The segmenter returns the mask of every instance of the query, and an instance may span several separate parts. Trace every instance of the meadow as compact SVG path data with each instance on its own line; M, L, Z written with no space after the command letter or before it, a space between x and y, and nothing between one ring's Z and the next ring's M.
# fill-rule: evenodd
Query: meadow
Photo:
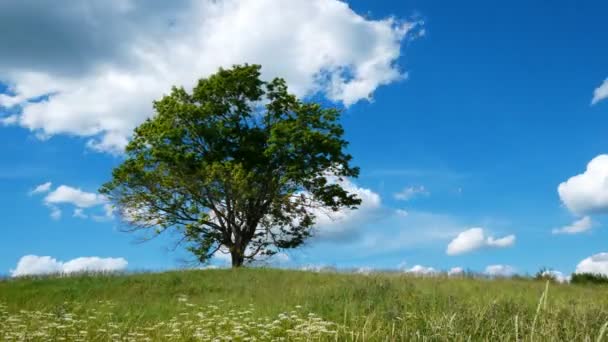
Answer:
M597 285L579 285L551 283L529 279L490 279L440 276L420 277L398 273L383 273L370 275L243 268L236 269L174 271L162 273L119 275L89 275L11 279L0 281L0 341L305 341L595 341L608 340L608 287Z

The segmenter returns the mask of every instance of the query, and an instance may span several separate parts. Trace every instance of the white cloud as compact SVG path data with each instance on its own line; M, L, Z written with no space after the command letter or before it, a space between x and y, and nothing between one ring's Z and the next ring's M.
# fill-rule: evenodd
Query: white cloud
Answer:
M472 228L458 234L448 245L446 251L447 255L457 255L462 254L486 247L503 248L512 246L515 242L516 238L515 235L510 235L500 238L495 238L491 236L487 236L483 228Z
M570 211L578 215L582 215L596 213L607 213L608 211L608 172L608 155L603 154L597 156L589 162L584 173L572 177L558 186L558 192L561 200Z
M213 254L212 261L222 264L226 265L230 265L231 263L231 255L227 249L225 248L221 248Z
M285 264L290 262L291 260L290 256L286 253L282 252L280 252L271 256L269 262L275 264Z
M159 225L162 220L160 215L153 212L143 205L137 206L128 206L120 209L120 218L125 222L129 224L137 226L152 227Z
M361 187L347 179L339 180L330 177L329 181L338 183L350 194L356 195L362 201L357 209L342 208L336 211L327 208L319 207L313 207L310 211L315 217L315 224L313 228L313 239L316 241L339 241L350 240L358 236L361 231L361 226L366 223L373 221L382 215L384 211L380 195L370 189ZM154 217L144 217L143 219L137 216L146 216L146 210L131 210L123 214L128 221L133 222L141 221L149 222L144 225L154 225Z
M216 265L203 265L199 267L199 269L204 270L212 270L219 269L220 267Z
M399 192L394 195L395 199L399 200L406 201L410 200L417 196L428 196L430 193L426 190L424 186L415 186L413 187L408 187Z
M307 265L300 267L301 272L302 271L315 272L327 272L332 273L337 271L336 267L325 265L320 264L322 265L309 264L311 265Z
M418 275L436 275L440 272L432 267L429 267L417 264L410 268L407 267L407 262L402 262L396 267L406 273Z
M125 270L129 263L123 258L110 258L88 257L81 257L65 262L59 261L49 256L26 255L19 260L15 269L10 271L12 277L35 275L62 274L69 274L83 272L113 272Z
M440 273L432 267L428 267L420 265L416 265L411 268L407 269L404 270L405 273L409 273L419 275L434 275Z
M114 212L116 211L113 205L109 203L105 203L104 205L103 203L103 208L104 214L102 215L95 215L92 217L95 221L102 222L111 220L115 218Z
M58 220L60 219L62 215L62 211L57 207L52 205L48 205L51 211L50 215L53 220Z
M301 96L322 92L330 100L349 105L370 98L378 87L403 79L407 76L396 63L401 54L401 43L419 24L395 19L372 20L355 13L346 2L334 0L293 0L288 2L235 0L182 0L171 2L134 0L130 1L72 0L57 6L53 4L34 6L26 2L0 2L0 39L7 44L0 62L0 73L12 87L13 96L5 95L0 101L6 105L20 104L24 111L12 122L46 136L64 134L91 137L88 146L97 150L121 152L133 128L152 114L152 101L169 91L172 85L193 86L197 79L215 72L219 66L227 67L245 62L262 64L264 79L280 76L286 79L292 91ZM49 98L42 101L27 101L45 95ZM36 21L36 27L49 28L40 30L32 29L32 21ZM18 39L6 32L21 32Z
M114 272L126 269L128 262L123 258L110 258L88 257L81 257L68 261L63 264L63 273L93 272Z
M512 266L506 265L502 265L498 264L500 265L490 265L485 268L485 272L487 275L499 277L507 277L515 274L516 270Z
M284 266L288 265L291 261L291 257L287 253L283 252L279 252L270 256L262 255L257 255L250 265L263 265ZM232 261L231 255L226 247L222 247L214 253L210 261L213 264L224 266L230 266ZM248 254L252 253L254 251L250 245L245 253Z
M403 209L396 209L395 212L398 216L403 217L405 217L409 215L408 211Z
M413 247L430 246L439 243L446 243L460 231L463 224L455 217L434 213L415 211L410 211L407 216L402 216L392 211L381 211L377 218L361 225L361 232L355 241L347 243L335 244L330 248L331 254L338 253L345 255L355 253L361 257L370 257L390 253L398 253Z
M593 105L607 98L608 98L608 77L599 87L594 90L593 98L591 104Z
M114 219L114 209L111 203L109 203L106 197L100 194L87 192L80 189L65 185L61 185L52 191L52 182L47 182L36 187L30 194L34 194L47 193L43 200L44 205L48 207L51 211L50 215L52 219L59 220L62 216L62 206L73 206L73 212L72 217L85 219L90 218L96 221L101 222L108 221ZM86 211L94 211L90 215L85 213L85 209L92 209ZM95 211L102 212L102 214L96 214Z
M570 280L570 276L565 276L562 272L553 270L547 270L543 272L542 273L543 276L549 276L556 280L557 282L562 283L568 283Z
M0 125L5 126L9 126L14 125L18 123L19 117L18 115L12 115L8 116L0 118ZM1 97L1 93L0 95Z
M33 255L24 256L18 261L16 269L10 271L11 276L15 277L28 275L32 275L55 274L62 273L62 263L53 258L49 256L43 256L41 257Z
M554 234L575 234L582 233L591 229L593 224L591 219L588 215L568 225L560 228L553 229L552 232Z
M608 276L608 253L604 252L605 253L599 253L584 259L578 264L576 268L575 273L587 273L600 274Z
M105 216L108 217L112 217L114 216L114 212L116 211L115 207L111 204L109 203L105 203L103 207L104 208Z
M492 237L488 237L486 241L486 245L490 247L492 247L503 248L512 246L515 242L516 238L515 235L509 235L502 238L498 238L496 239Z
M44 201L48 204L64 204L66 203L71 204L79 208L88 208L106 203L108 201L104 196L94 193L85 192L80 189L64 185L61 185L45 197Z
M30 195L45 193L50 191L52 184L51 182L48 182L41 184L36 187L31 191L30 190Z
M341 209L335 212L330 210L315 209L313 212L316 217L316 222L317 234L319 238L330 239L335 239L350 238L355 230L359 229L362 223L367 222L375 218L379 215L382 208L381 196L370 189L360 187L346 179L338 183L349 193L355 195L363 201L356 210L345 209Z
M89 217L85 214L83 209L81 208L75 208L73 213L73 217L81 218L85 219Z
M0 92L0 107L10 108L26 100L19 96L12 96L5 94L1 94Z
M446 252L449 255L455 255L464 253L478 249L484 247L486 244L486 238L484 232L482 228L472 228L462 232L448 244Z
M452 267L448 272L448 276L455 276L460 275L464 273L464 269L461 267Z
M374 271L374 269L370 267L364 266L365 267L360 267L355 270L354 272L358 274L367 275L369 275L373 273Z

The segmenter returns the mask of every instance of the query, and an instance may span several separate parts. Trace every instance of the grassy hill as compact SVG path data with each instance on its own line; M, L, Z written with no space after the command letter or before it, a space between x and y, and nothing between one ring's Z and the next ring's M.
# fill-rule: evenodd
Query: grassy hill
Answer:
M608 340L605 333L608 320L608 288L600 286L560 285L527 280L431 277L423 278L399 274L366 275L293 271L265 269L179 271L154 274L115 275L91 275L7 280L0 282L0 340L18 340L147 341L151 340L204 341L293 340L366 341L443 340L486 340L490 341L541 340Z

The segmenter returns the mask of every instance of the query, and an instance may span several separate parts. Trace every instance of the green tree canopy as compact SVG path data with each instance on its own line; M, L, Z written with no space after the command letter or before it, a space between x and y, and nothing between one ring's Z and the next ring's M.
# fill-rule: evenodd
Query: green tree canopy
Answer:
M230 252L234 268L260 255L271 255L280 250L299 246L310 236L319 208L335 211L345 208L354 209L362 200L344 190L338 181L346 177L358 177L358 168L350 166L351 156L344 151L348 143L343 138L344 130L339 122L340 110L323 107L318 103L304 102L289 93L285 81L279 77L267 83L260 80L260 65L244 65L220 70L215 74L199 81L191 93L174 87L171 93L154 103L155 115L136 128L132 139L128 145L124 162L113 170L112 180L102 186L100 192L108 197L129 225L128 231L146 230L154 236L169 230L178 231L182 241L200 262L206 262L220 249Z

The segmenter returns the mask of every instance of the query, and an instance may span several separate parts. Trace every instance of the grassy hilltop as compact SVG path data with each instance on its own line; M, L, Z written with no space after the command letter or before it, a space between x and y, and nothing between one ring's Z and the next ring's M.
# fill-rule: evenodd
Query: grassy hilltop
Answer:
M397 274L366 275L293 271L266 269L179 271L155 274L103 275L8 280L0 282L0 340L133 341L166 340L189 341L199 340L236 341L298 340L325 341L484 340L491 341L544 340L582 341L608 340L605 332L608 320L608 288L600 286L563 285L546 283L528 280L431 277L423 278Z

